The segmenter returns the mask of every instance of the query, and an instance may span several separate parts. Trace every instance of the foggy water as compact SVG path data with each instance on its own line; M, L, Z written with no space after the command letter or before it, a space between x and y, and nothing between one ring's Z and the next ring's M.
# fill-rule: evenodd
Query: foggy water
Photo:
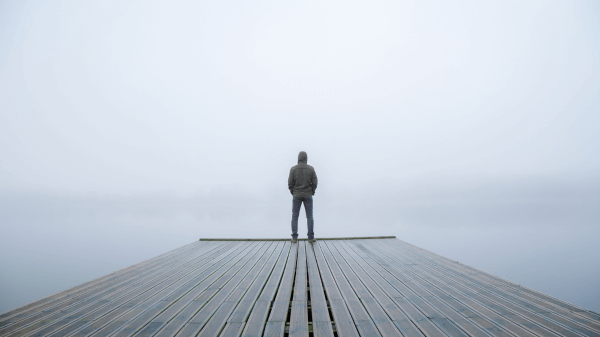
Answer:
M0 299L0 312L4 312L84 282L184 245L203 237L249 238L289 237L290 198L282 194L280 199L252 198L240 191L224 189L189 197L166 196L126 197L108 197L4 196L0 208ZM481 202L451 201L409 202L364 196L372 202L348 195L348 201L331 202L327 190L315 198L316 237L394 235L402 240L593 311L600 312L600 250L597 243L600 231L597 203L548 201L486 204ZM300 235L305 238L305 217L301 214Z

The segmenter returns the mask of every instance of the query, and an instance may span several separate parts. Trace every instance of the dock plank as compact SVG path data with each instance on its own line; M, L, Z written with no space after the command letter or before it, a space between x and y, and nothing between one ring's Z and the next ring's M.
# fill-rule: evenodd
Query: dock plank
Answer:
M162 280L165 271L176 272L179 270L188 270L205 257L203 254L209 252L211 247L207 247L207 249L198 251L199 254L193 254L183 259L178 259L174 261L169 265L161 264L134 277L132 276L128 281L114 286L104 291L86 298L74 298L70 301L46 310L39 315L45 314L44 318L38 315L32 316L27 320L24 320L2 331L3 334L10 334L14 336L47 335L63 327L84 316L81 312L85 312L85 316L96 311L95 310L101 309L131 292L135 294L153 287ZM34 324L25 324L32 320ZM75 300L75 304L68 305ZM16 328L16 332L10 331Z
M167 274L168 279L172 279L172 282L167 282L161 287L149 289L138 296L130 300L101 316L94 316L90 318L91 323L74 332L71 336L86 336L90 335L114 322L120 322L127 321L128 317L136 316L134 310L139 310L138 306L146 308L160 300L159 294L167 294L167 288L179 285L205 277L214 271L214 270L223 259L227 259L230 255L244 249L244 245L232 245L219 250L213 250L204 262L195 269L194 273L185 274L182 278L179 273L171 275ZM60 336L65 335L59 330ZM114 324L112 328L117 329Z
M466 275L459 272L447 266L433 263L430 261L418 259L423 262L422 266L442 275L443 279L447 280L472 296L477 296L480 302L485 303L491 308L503 316L508 317L512 320L536 333L544 333L544 330L549 330L562 335L569 335L575 332L588 336L600 336L598 332L583 326L562 316L554 314L534 305L524 301L520 301L509 294L503 293L498 289L493 287L487 287Z
M319 246L332 273L334 279L342 296L343 300L346 304L353 319L356 322L360 321L360 325L356 324L358 331L368 331L369 336L381 336L381 335L367 311L352 288L348 280L330 251L328 246L325 244L320 244ZM350 279L354 279L353 275L349 275ZM364 332L360 334L364 336Z
M289 240L285 245L278 261L259 297L253 308L247 323L244 327L242 334L243 337L261 337L266 323L272 301L274 300L279 285L282 281L281 279L287 262L291 257L294 252L291 248Z
M456 336L463 336L466 334L472 336L487 336L489 335L476 324L462 316L457 312L439 302L434 302L422 300L428 296L425 290L417 286L399 282L376 261L374 256L370 256L364 251L360 250L357 246L361 245L359 241L352 244L343 243L340 245L348 249L344 250L348 256L354 259L357 263L364 271L361 275L365 278L368 276L372 278L374 283L380 286L387 296L393 298L406 297L408 301L420 311L442 331L449 335ZM379 294L378 298L383 298L380 302L385 303L389 300ZM369 288L378 291L376 286L368 284ZM465 332L463 332L450 325L455 324ZM369 259L373 263L367 263L364 259ZM378 261L385 264L383 260ZM399 318L406 318L403 315ZM394 314L393 319L398 314Z
M201 293L194 293L195 296L192 301L186 304L183 310L175 313L175 318L171 319L167 325L168 329L160 331L157 336L167 335L172 336L171 331L179 331L178 335L196 335L204 326L216 311L217 311L246 275L263 256L268 251L270 244L261 244L257 245L253 245L254 248L242 258L236 257L238 261L230 268L221 275L215 275L214 283L203 285L204 291ZM225 303L225 306L221 310L228 310L234 303Z
M290 337L308 337L307 286L306 250L306 242L301 240L298 244L298 255L296 267L296 274L295 278L291 311L289 334Z
M474 291L499 301L504 305L513 309L514 311L535 321L548 326L553 326L560 332L562 327L554 325L555 322L571 330L586 334L600 333L600 322L594 322L566 309L555 306L543 301L527 296L523 296L522 293L515 291L509 291L512 287L499 287L498 284L492 282L481 277L481 273L470 273L471 269L464 268L462 264L453 263L433 257L429 258L422 256L417 257L434 268L440 269L444 273L463 283L468 285Z
M303 240L292 244L289 239L204 239L7 312L0 315L0 335L10 337L174 337L264 337L389 337L441 337L600 336L600 315L469 266L459 263L392 237L324 238L314 243Z
M226 254L223 258L212 265L203 267L197 275L190 275L186 278L182 279L157 293L150 298L133 308L97 331L92 336L96 336L110 335L116 332L122 334L128 334L137 330L150 319L172 304L168 299L176 292L189 287L194 287L197 291L201 291L223 274L248 252L258 248L252 245L241 245L242 251L236 255L237 250L231 254ZM200 279L204 280L198 284L197 281Z
M449 295L461 302L472 310L477 312L505 330L517 336L533 336L533 332L527 331L528 327L520 325L512 320L496 312L477 299L466 295L456 290L447 284L444 280L440 280L433 278L424 278L429 282L433 282L433 284L444 291ZM409 263L410 269L395 260L405 261L401 255L394 254L394 251L385 250L383 245L374 246L370 245L373 249L382 249L384 254L386 253L391 254L391 259L388 255L387 261L390 266L390 271L398 277L403 282L409 282L411 278L405 278L407 274L414 273L422 276L426 275L413 263ZM410 262L415 262L411 260Z
M358 331L339 289L338 288L332 273L326 261L321 248L321 243L320 241L313 244L313 249L317 263L318 268L322 279L327 298L329 299L329 303L334 320L337 336L359 337Z
M169 260L173 257L191 251L201 245L197 242L192 243L150 259L114 272L60 292L41 299L4 313L0 315L0 323L18 320L18 317L25 317L44 310L54 305L59 301L69 297L73 297L77 294L85 293L85 290L91 289L95 286L102 285L106 283L111 282L115 279L129 276L137 272L141 269L165 260ZM8 324L0 324L2 326Z
M225 326L227 322L244 323L253 303L258 295L258 291L263 287L266 276L270 273L279 255L281 249L283 245L278 242L274 242L268 250L248 273L230 294L222 305L197 336L202 337L209 337L216 336Z
M264 329L264 336L283 336L292 294L292 290L294 282L299 243L294 243L291 247L290 252L282 279L270 312L268 321Z
M312 313L313 335L315 337L334 337L332 326L331 318L329 314L326 297L322 283L314 251L313 245L308 245L306 248L307 266L309 278L311 306Z

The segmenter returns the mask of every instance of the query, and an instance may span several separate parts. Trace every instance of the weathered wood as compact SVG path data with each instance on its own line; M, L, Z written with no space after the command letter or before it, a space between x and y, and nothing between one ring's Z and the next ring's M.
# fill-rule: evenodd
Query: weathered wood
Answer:
M425 256L417 254L416 258L434 268L468 286L474 291L494 300L499 302L503 305L512 309L519 314L548 327L555 326L555 332L566 333L561 326L556 326L550 320L556 321L571 330L584 334L588 334L600 331L600 324L592 321L564 308L555 306L551 304L530 296L524 296L522 292L515 291L512 287L504 286L476 272L469 268L464 268L461 264L438 258L435 256Z
M167 288L156 294L148 300L142 303L99 330L95 334L102 335L115 333L125 335L135 332L155 316L159 314L165 309L171 306L172 302L169 298L173 299L172 295L182 287L193 287L197 290L182 301L180 305L184 306L192 300L194 295L207 289L210 285L224 275L222 280L226 280L231 275L227 273L231 267L236 271L236 263L256 251L259 247L256 245L242 245L243 250L238 254L225 255L225 258L204 270L199 275L183 282L177 282ZM193 278L204 280L199 284L196 282L190 283Z
M276 261L279 255L282 244L274 242L269 249L250 271L229 295L225 301L197 336L202 337L211 337L216 335L224 327L227 322L233 322L244 323L250 309L256 298L266 279L266 271L270 272Z
M264 238L260 239L240 238L235 239L225 238L202 238L198 241L289 241L292 239L286 238ZM373 237L346 237L324 238L318 238L318 240L348 240L371 239L395 239L395 236L375 236ZM307 241L307 238L298 238L298 241Z
M295 252L291 248L291 243L287 242L280 257L263 290L253 308L247 323L244 328L241 336L248 337L258 337L262 336L263 330L267 319L271 304L274 298L281 280L285 264L293 253L295 257Z
M299 243L292 244L292 245L283 276L274 302L266 325L264 331L264 336L283 336L286 321L288 314L294 279Z
M50 302L37 307L38 312L28 315L24 313L12 317L7 321L3 322L4 324L0 330L0 334L8 334L28 326L27 330L31 331L41 325L40 322L45 321L50 322L54 321L67 313L71 313L85 307L94 301L94 299L101 299L103 295L109 294L117 290L124 285L131 284L143 279L149 275L153 275L156 271L164 266L165 261L147 265L141 268L136 269L137 275L128 278L126 273L123 277L115 277L110 279L103 283L97 285L90 290L90 286L68 294L57 301ZM180 263L191 260L188 258L183 258L183 260L176 259L174 263ZM33 327L28 325L34 322L39 322ZM84 295L86 300L82 301Z
M441 287L448 295L453 297L467 306L498 325L503 329L518 336L533 336L532 333L508 319L489 309L471 297L465 296L461 293L456 291L443 282L435 282L434 285ZM394 257L392 258L387 257L384 259L389 267L388 271L392 272L402 283L411 281L406 275L412 272L419 272L420 270L413 262L410 266L410 269L395 261L395 259L402 261L402 257L397 255L391 255ZM370 246L375 249L385 249L380 246L375 247L371 245ZM390 251L383 250L385 252L392 254ZM430 282L432 279L428 279Z
M510 294L502 292L500 289L483 284L472 278L470 275L462 274L449 266L422 259L417 260L425 262L422 266L438 273L446 280L450 280L454 284L476 297L479 301L485 304L493 310L519 324L525 326L533 332L539 334L550 330L560 334L567 335L577 332L589 336L600 336L598 332L583 326L562 316L521 300Z
M311 303L313 330L313 337L334 337L326 297L324 291L312 244L306 247L307 266L309 278Z
M70 301L64 302L50 309L47 309L38 315L34 315L13 325L9 326L6 330L14 330L20 328L17 332L11 334L15 336L34 335L47 335L54 331L72 323L74 317L78 319L85 315L77 313L82 311L86 313L86 317L90 315L94 315L96 310L101 309L99 313L106 312L106 307L124 302L121 297L130 298L148 290L161 283L165 280L164 276L165 271L176 274L188 272L196 268L211 255L204 255L204 253L211 253L211 247L206 247L210 250L199 250L200 255L192 254L184 259L177 259L170 264L172 265L161 264L146 272L141 272L136 276L131 276L128 282L123 282L104 291L97 294L94 292L89 292L90 296L83 299L76 298ZM39 319L33 324L25 325L34 319ZM73 300L76 300L75 304L69 305ZM40 315L45 315L45 318L39 318ZM27 326L21 328L22 324ZM4 334L9 332L3 331Z
M349 282L331 253L326 244L321 244L320 247L342 296L349 310L352 317L355 322L361 322L356 324L357 329L363 336L366 332L370 336L381 336L376 327L372 319L353 290ZM354 279L354 275L348 275L351 280Z
M344 301L340 291L338 288L331 271L323 255L321 248L321 242L313 243L313 248L320 274L322 278L326 294L328 298L335 324L338 336L358 337L359 335L356 327L345 302Z
M322 239L312 244L302 240L294 245L287 239L205 239L8 312L0 315L0 335L14 337L61 336L168 337L176 336L225 337L299 336L328 337L390 336L399 337L447 336L498 337L521 336L600 336L600 316L567 303L390 237L371 238L337 238Z
M208 263L204 264L193 273L188 274L183 278L174 277L174 282L167 283L162 288L150 289L139 296L105 315L94 319L92 323L75 332L74 336L86 336L107 326L116 321L123 321L129 319L126 317L132 317L136 315L134 311L139 307L147 308L158 302L161 298L155 295L163 294L168 295L168 290L186 282L196 282L200 279L206 278L216 270L220 268L221 264L243 251L248 246L243 244L229 246L227 250L219 250L213 251L209 257ZM166 276L171 276L168 272ZM105 334L106 331L99 334ZM114 325L112 328L117 329Z
M176 336L195 336L208 322L221 305L234 290L244 277L265 252L270 245L269 243L260 248L253 257L249 256L242 261L241 262L245 265L238 271L232 272L231 279L227 281L211 299L190 319L179 332ZM223 310L230 310L229 305Z
M0 322L4 322L8 320L14 321L18 316L28 316L32 313L38 312L46 309L40 307L42 306L63 299L68 296L72 296L76 293L111 281L116 278L122 277L126 277L149 265L158 263L161 261L168 260L180 254L191 251L200 246L195 242L150 259L114 272L87 282L50 296L46 297L23 306L4 313L0 315Z
M406 284L399 283L394 277L376 262L368 264L364 259L374 260L375 256L370 256L365 252L358 249L359 242L350 244L342 243L338 244L344 246L346 254L354 259L360 267L365 271L361 274L363 278L370 276L376 284L380 286L381 288L389 298L395 298L406 297L413 300L405 302L416 307L420 311L442 331L449 335L458 336L467 334L471 336L486 336L489 335L474 323L460 316L457 312L452 310L448 306L442 305L435 306L430 302L423 300L422 297L429 298L427 293L419 287L410 287ZM381 294L375 296L381 304L388 310L393 307L387 303L388 300ZM405 321L405 316L394 311L388 312L394 321ZM367 280L365 281L368 288L376 292L378 288ZM454 324L464 331L463 332L452 326ZM423 317L422 316L414 321L422 321ZM410 324L403 327L410 327ZM433 318L439 318L434 321ZM403 332L405 335L408 331Z
M348 263L348 261L353 262L352 260L346 260L337 249L335 242L328 242L327 246L339 265L357 295L360 299L364 307L382 336L403 336L392 322L388 313L399 314L399 310L394 310L394 305L390 298L385 295L373 281L367 277L363 270L356 268L354 271ZM388 306L387 314L382 307ZM367 284L362 282L370 282Z
M292 304L291 313L289 335L291 337L308 337L308 323L307 300L307 280L306 257L306 242L298 242L298 254Z

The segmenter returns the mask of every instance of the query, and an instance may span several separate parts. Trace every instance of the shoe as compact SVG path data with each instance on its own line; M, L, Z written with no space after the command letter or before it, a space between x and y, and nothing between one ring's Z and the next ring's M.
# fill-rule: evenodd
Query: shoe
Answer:
M297 238L292 238L291 241L291 243L297 243L298 242Z
M317 241L315 238L310 239L308 240L311 244Z

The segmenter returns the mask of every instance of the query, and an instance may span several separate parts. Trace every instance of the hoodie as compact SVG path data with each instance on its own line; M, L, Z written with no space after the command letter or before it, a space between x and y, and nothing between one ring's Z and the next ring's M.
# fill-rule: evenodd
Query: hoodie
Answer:
M313 167L307 164L307 152L301 151L298 156L298 164L291 168L288 180L288 187L292 195L296 197L306 197L314 195L318 182L317 176Z

